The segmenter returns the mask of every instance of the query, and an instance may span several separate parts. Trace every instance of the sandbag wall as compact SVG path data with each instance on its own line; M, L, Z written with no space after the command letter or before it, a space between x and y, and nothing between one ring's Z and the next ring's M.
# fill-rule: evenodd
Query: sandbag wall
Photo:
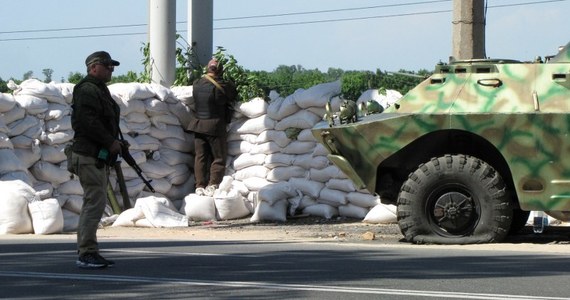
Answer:
M236 114L230 126L228 168L227 174L245 187L240 191L248 203L254 220L284 220L284 214L304 213L328 218L338 215L364 219L378 203L378 199L363 191L356 191L350 181L326 159L326 150L315 141L309 129L322 119L325 103L331 99L338 109L339 104L340 82L333 82L298 91L284 98L272 92L270 104L258 98L238 105ZM75 231L82 202L82 190L76 177L66 171L66 159L63 149L73 136L70 119L73 83L44 83L31 78L18 85L10 83L13 94L0 94L0 181L19 180L31 185L40 199L57 199L62 209L64 220L64 231ZM122 83L109 86L112 96L121 108L121 130L131 145L130 152L158 192L152 195L166 197L179 209L183 199L194 191L193 161L193 134L183 131L188 117L187 101L192 98L192 87L174 87L170 89L155 84ZM122 168L132 205L139 198L151 195L135 172L123 161ZM121 198L115 176L112 171L111 182L120 205ZM281 192L282 198L276 200L275 192ZM11 200L0 195L1 202Z

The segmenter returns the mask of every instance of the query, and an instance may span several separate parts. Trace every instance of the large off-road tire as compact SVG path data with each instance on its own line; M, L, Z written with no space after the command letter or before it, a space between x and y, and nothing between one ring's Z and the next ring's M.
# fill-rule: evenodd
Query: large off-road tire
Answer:
M466 244L499 242L503 240L508 233L512 222L513 211L510 199L505 192L505 185L500 175L488 164L477 158L464 155L446 155L431 160L419 166L417 170L409 175L408 180L403 184L398 197L397 205L398 224L406 240L413 243L454 244Z

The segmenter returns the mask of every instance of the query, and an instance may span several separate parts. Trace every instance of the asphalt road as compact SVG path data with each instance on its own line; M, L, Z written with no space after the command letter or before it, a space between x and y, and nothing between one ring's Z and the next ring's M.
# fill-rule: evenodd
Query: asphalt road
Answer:
M117 262L115 267L101 270L80 270L73 264L76 258L74 235L34 236L0 236L0 299L244 299L425 299L570 299L570 250L568 244L545 240L548 236L536 239L518 240L500 244L461 246L413 245L399 242L365 241L351 241L327 234L323 237L301 238L299 233L287 238L291 233L257 236L259 229L240 236L236 231L227 229L220 231L211 228L204 230L191 230L192 234L184 235L174 230L159 230L157 235L142 235L143 229L122 231L104 230L100 241L104 256Z

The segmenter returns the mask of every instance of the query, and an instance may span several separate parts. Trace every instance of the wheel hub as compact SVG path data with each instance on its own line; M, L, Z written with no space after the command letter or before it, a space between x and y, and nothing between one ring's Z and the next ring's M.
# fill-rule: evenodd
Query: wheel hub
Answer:
M455 191L443 194L436 200L433 212L433 215L441 228L442 228L448 232L455 234L464 230L471 226L474 215L475 214L471 197L462 193Z

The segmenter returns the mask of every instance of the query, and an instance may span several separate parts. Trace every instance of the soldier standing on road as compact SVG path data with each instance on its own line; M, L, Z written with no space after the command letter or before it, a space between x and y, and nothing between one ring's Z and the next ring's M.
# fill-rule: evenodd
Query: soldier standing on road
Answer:
M104 51L97 51L88 56L85 62L88 74L74 87L71 119L74 136L71 159L71 171L78 175L84 194L77 232L78 259L75 264L81 268L101 268L113 266L114 262L103 258L99 253L99 248L96 233L107 202L107 189L109 178L109 172L110 158L115 157L121 150L121 145L119 139L119 128L120 108L112 97L106 85L110 81L115 66L121 64Z
M225 175L225 167L227 152L227 126L231 120L231 106L236 98L237 92L233 83L222 79L223 67L216 59L211 59L207 66L207 74L193 83L193 102L188 104L194 116L190 121L187 130L194 132L195 138L194 142L195 148L195 163L194 167L196 182L196 194L201 195L212 196Z

